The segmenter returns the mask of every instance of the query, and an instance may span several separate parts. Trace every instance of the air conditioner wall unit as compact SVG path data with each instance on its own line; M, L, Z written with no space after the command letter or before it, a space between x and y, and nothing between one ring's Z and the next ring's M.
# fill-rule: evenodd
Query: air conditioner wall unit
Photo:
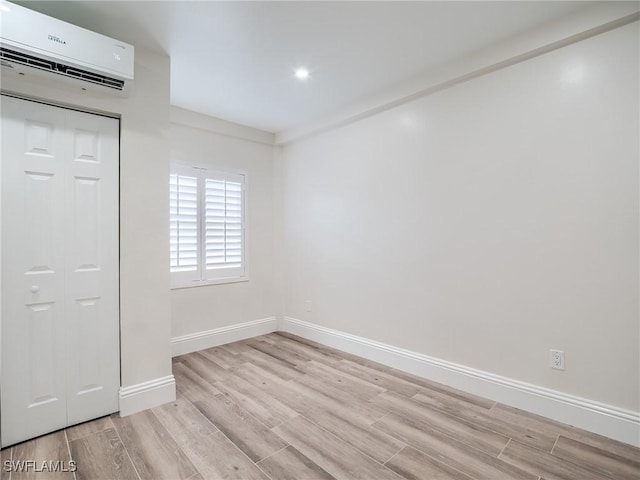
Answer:
M134 47L128 44L31 10L27 8L0 0L0 62L3 72L44 78L49 81L55 78L69 82L81 88L123 94L128 94L134 77Z

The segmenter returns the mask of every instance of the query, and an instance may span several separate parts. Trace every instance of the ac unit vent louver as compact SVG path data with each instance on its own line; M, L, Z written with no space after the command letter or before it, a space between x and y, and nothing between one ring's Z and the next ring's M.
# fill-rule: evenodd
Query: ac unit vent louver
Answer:
M79 79L99 85L121 91L124 89L125 81L91 72L74 67L40 58L5 48L0 47L0 60L4 60L61 75Z

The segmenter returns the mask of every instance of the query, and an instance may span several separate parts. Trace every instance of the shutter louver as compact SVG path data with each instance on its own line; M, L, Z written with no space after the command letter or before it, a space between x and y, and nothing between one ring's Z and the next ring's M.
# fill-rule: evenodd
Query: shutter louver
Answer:
M170 272L185 272L198 270L198 196L197 177L174 174L170 176Z

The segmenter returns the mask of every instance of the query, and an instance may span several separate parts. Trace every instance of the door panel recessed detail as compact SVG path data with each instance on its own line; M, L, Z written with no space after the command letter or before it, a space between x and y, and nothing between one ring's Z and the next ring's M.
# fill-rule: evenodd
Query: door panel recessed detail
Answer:
M35 121L27 120L25 126L25 153L30 154L49 156L52 156L52 142L54 126L52 124L39 122Z
M100 180L96 178L75 177L74 188L74 225L75 231L74 240L74 248L77 270L98 269L100 264L100 250L101 246L100 235Z
M55 319L54 302L28 305L27 319L29 330L29 338L26 346L29 350L29 360L28 379L30 387L29 402L29 408L55 400L57 396L55 390L56 369L55 344L52 340L55 336Z
M98 163L99 161L99 132L76 129L74 142L75 144L75 160L78 161Z
M79 377L78 385L80 386L78 394L85 393L102 388L99 384L99 380L101 376L100 346L99 342L100 336L100 319L101 315L100 298L87 298L85 299L76 300L76 331L78 334L77 340L78 358L82 360L79 363Z
M29 272L41 272L54 270L54 244L56 236L54 232L55 225L53 208L55 207L55 193L56 189L54 183L56 177L52 174L46 173L25 172L24 179L24 219L25 237L22 245L25 250L25 258Z

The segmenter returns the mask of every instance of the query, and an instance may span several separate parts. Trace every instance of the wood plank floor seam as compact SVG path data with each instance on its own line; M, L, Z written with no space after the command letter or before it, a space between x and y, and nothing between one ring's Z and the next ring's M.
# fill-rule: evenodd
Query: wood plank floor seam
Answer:
M463 422L469 422L487 430L504 436L510 438L514 438L512 426L506 423L501 423L498 418L493 418L489 412L485 412L481 409L465 411L459 409L452 406L444 406L430 398L426 402L422 393L419 392L406 401L412 400L421 404L427 409L431 409L453 417ZM548 452L557 439L555 435L550 445L541 437L539 432L530 432L526 430L516 432L520 435L517 439L535 448Z
M226 438L235 448L239 454L258 467L256 462L253 462L250 457L237 446L232 440L227 437L223 431L219 431L218 433ZM271 478L269 477L267 476L267 478ZM271 479L274 480L276 479Z
M430 460L437 465L438 464L445 466L452 471L459 473L465 480L482 480L478 478L473 477L462 471L452 466L446 464L439 459L413 446L406 447L414 450ZM387 463L391 463L391 459L390 461Z
M499 458L500 456L508 446L512 439L510 438L508 442L507 442L503 448L497 456Z
M70 444L67 432L66 433L66 429L64 432L65 440L66 445L70 460L71 458L72 460L71 449ZM77 477L75 469L72 473L74 478L74 480L77 480Z
M28 458L47 460L79 459L77 474L63 476L68 480L91 478L110 480L143 480L159 478L199 480L519 480L640 480L640 449L435 382L280 331L184 355L172 359L178 397L174 402L126 417L114 415L63 430L2 450L2 463ZM24 480L25 475L3 471L0 480Z
M258 464L263 461L268 459L281 452L287 448L291 446L291 445L287 443L285 446L269 455L262 459L255 463L257 463Z
M243 456L256 465L256 466L268 479L273 480L279 480L277 479L271 479L271 477L266 474L261 468L260 470L259 462L253 462L249 456L238 447L236 446L237 451ZM223 433L225 432L220 431L221 435L225 436L232 444L233 442Z
M7 472L3 467L1 477L2 475L2 480L11 480L12 473L12 469ZM8 460L13 463L13 447L9 447L8 449L5 449L5 451L8 450ZM5 457L3 455L2 459L6 461Z
M132 458L127 448L127 446L123 441L117 429L113 428L120 441L123 445L123 447L124 451L127 456L128 460L132 463L133 469L136 474L138 478L138 480L142 480L140 473L138 470L138 468Z
M394 457L398 455L407 445L403 443L402 447L399 448L398 451L393 454L393 455L383 462L381 462L384 466L388 462Z
M372 457L358 448L352 445L353 448L357 450L363 455L367 457L374 462L386 468L383 462L381 462ZM341 438L327 430L321 426L318 425L301 414L300 416L306 418L308 422L309 421L328 434L336 438L340 439Z
M386 465L386 464L392 461L405 447L404 447L397 452L391 457L386 461L384 463L385 467Z
M262 460L266 460L277 453L287 448L289 446L287 445L273 454L266 457L256 462L254 462L255 466L263 473L268 480L277 480L279 479L275 479L262 469L260 463Z
M236 444L229 436L225 434L226 433L222 430L220 428L218 433L226 438L235 448L240 455L244 457L250 462L254 464L263 474L267 478L271 480L278 480L276 479L272 479L262 470L258 464L259 462L255 462L240 448ZM215 424L205 415L203 415L205 419L215 426ZM266 425L265 428L269 428Z
M552 456L574 464L578 466L586 467L595 472L606 477L616 480L636 480L640 479L640 461L634 462L627 462L616 454L609 452L604 452L593 447L586 446L576 441L560 435L552 453Z
M241 408L246 412L246 415L250 416L252 420L254 420L267 429L270 429L271 427L263 422L263 421L244 408L240 405L237 405ZM223 394L219 394L215 397L222 398L224 398L220 396Z

